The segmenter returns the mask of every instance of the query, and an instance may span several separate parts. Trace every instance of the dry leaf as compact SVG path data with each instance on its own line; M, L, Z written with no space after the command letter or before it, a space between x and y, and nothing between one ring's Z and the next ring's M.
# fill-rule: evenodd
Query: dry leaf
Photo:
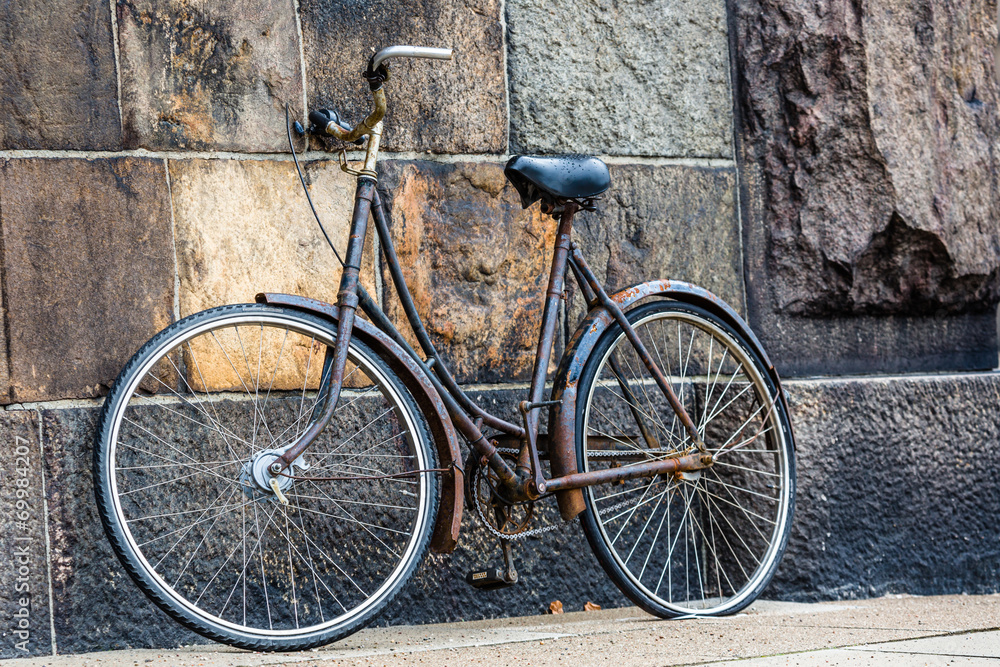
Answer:
M549 606L549 612L553 614L560 614L564 613L563 606L560 600L556 600L551 602Z
M587 601L584 606L584 611L593 611L600 610L601 606L590 601Z

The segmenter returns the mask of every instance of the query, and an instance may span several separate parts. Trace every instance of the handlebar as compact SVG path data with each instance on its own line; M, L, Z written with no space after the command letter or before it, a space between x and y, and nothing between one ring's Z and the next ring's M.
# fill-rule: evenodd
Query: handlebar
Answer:
M373 72L377 70L381 63L391 58L398 57L404 57L447 60L452 59L453 53L453 49L428 47L406 46L401 45L388 47L381 50L372 56L369 62L369 71Z
M375 107L368 117L352 129L338 117L336 113L326 114L328 120L325 124L321 121L322 116L315 111L310 113L310 119L316 128L311 131L332 136L344 142L354 142L371 133L383 118L386 110L386 100L382 85L389 77L386 61L392 58L402 57L449 60L453 57L452 49L400 45L388 47L379 51L370 58L364 77L368 80L374 99Z

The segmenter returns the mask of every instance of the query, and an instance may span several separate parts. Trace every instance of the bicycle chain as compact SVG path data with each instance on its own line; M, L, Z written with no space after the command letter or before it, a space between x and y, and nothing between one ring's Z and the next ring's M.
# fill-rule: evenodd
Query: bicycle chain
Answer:
M561 524L556 524L551 526L534 528L512 534L505 534L494 528L486 518L478 498L478 494L475 493L481 476L485 474L486 467L482 466L477 466L473 489L472 501L476 508L478 516L481 522L493 536L501 540L510 541L520 540L529 537L550 532L559 528ZM503 454L517 455L519 450L511 448L497 448L497 451Z

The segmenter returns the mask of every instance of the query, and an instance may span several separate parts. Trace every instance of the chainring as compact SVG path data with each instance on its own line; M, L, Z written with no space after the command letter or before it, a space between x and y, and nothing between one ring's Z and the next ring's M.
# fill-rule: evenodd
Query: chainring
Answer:
M535 503L531 501L512 503L505 500L498 492L499 480L494 471L487 465L481 465L479 458L473 453L466 464L467 478L471 484L467 491L467 497L480 518L491 533L502 539L516 539L536 532L529 529L534 513ZM502 448L497 450L504 459L514 468L517 464L517 450Z

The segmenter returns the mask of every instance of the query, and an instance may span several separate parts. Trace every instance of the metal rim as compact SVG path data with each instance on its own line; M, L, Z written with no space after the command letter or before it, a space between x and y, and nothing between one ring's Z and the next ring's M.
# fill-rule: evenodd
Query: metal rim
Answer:
M412 531L405 550L389 577L364 602L342 615L323 623L304 628L273 630L239 625L209 613L193 604L166 582L150 564L133 536L121 506L118 490L115 461L121 423L137 387L152 367L169 351L205 332L227 326L270 324L284 326L300 334L312 336L328 345L333 345L334 337L325 329L297 318L278 313L235 313L211 319L191 329L182 330L160 343L137 370L124 390L113 414L106 468L115 521L144 575L176 604L201 621L252 637L269 637L302 638L323 634L352 622L361 617L393 590L410 565L419 546L421 536L426 529L432 501L429 497L429 483L425 475L418 475L420 500ZM393 400L396 406L405 404L397 389L380 368L352 345L348 358L363 369ZM420 441L419 431L407 410L397 410L405 419L407 427L414 436L413 449L419 468L429 468L425 446Z
M662 597L639 580L615 548L598 511L594 486L586 489L587 498L602 540L619 568L631 584L664 607L680 614L721 613L740 606L768 577L781 553L782 535L787 522L790 500L791 482L781 484L778 508L775 514L775 524L770 536L766 553L737 594L715 607L690 607ZM681 310L668 310L651 313L631 324L636 329L654 320L679 320L726 343L727 350L737 356L743 368L750 369L751 381L758 396L768 397L773 402L779 400L768 389L766 380L753 359L731 335L706 318ZM773 452L779 461L781 480L789 480L789 467L787 434L776 411L772 417L777 427L774 432L778 439ZM591 411L598 378L596 373L587 398L584 417L583 469L590 472L590 459L587 455L586 439L591 421ZM605 368L611 355L623 344L628 345L624 332L620 333L600 359L597 374Z

